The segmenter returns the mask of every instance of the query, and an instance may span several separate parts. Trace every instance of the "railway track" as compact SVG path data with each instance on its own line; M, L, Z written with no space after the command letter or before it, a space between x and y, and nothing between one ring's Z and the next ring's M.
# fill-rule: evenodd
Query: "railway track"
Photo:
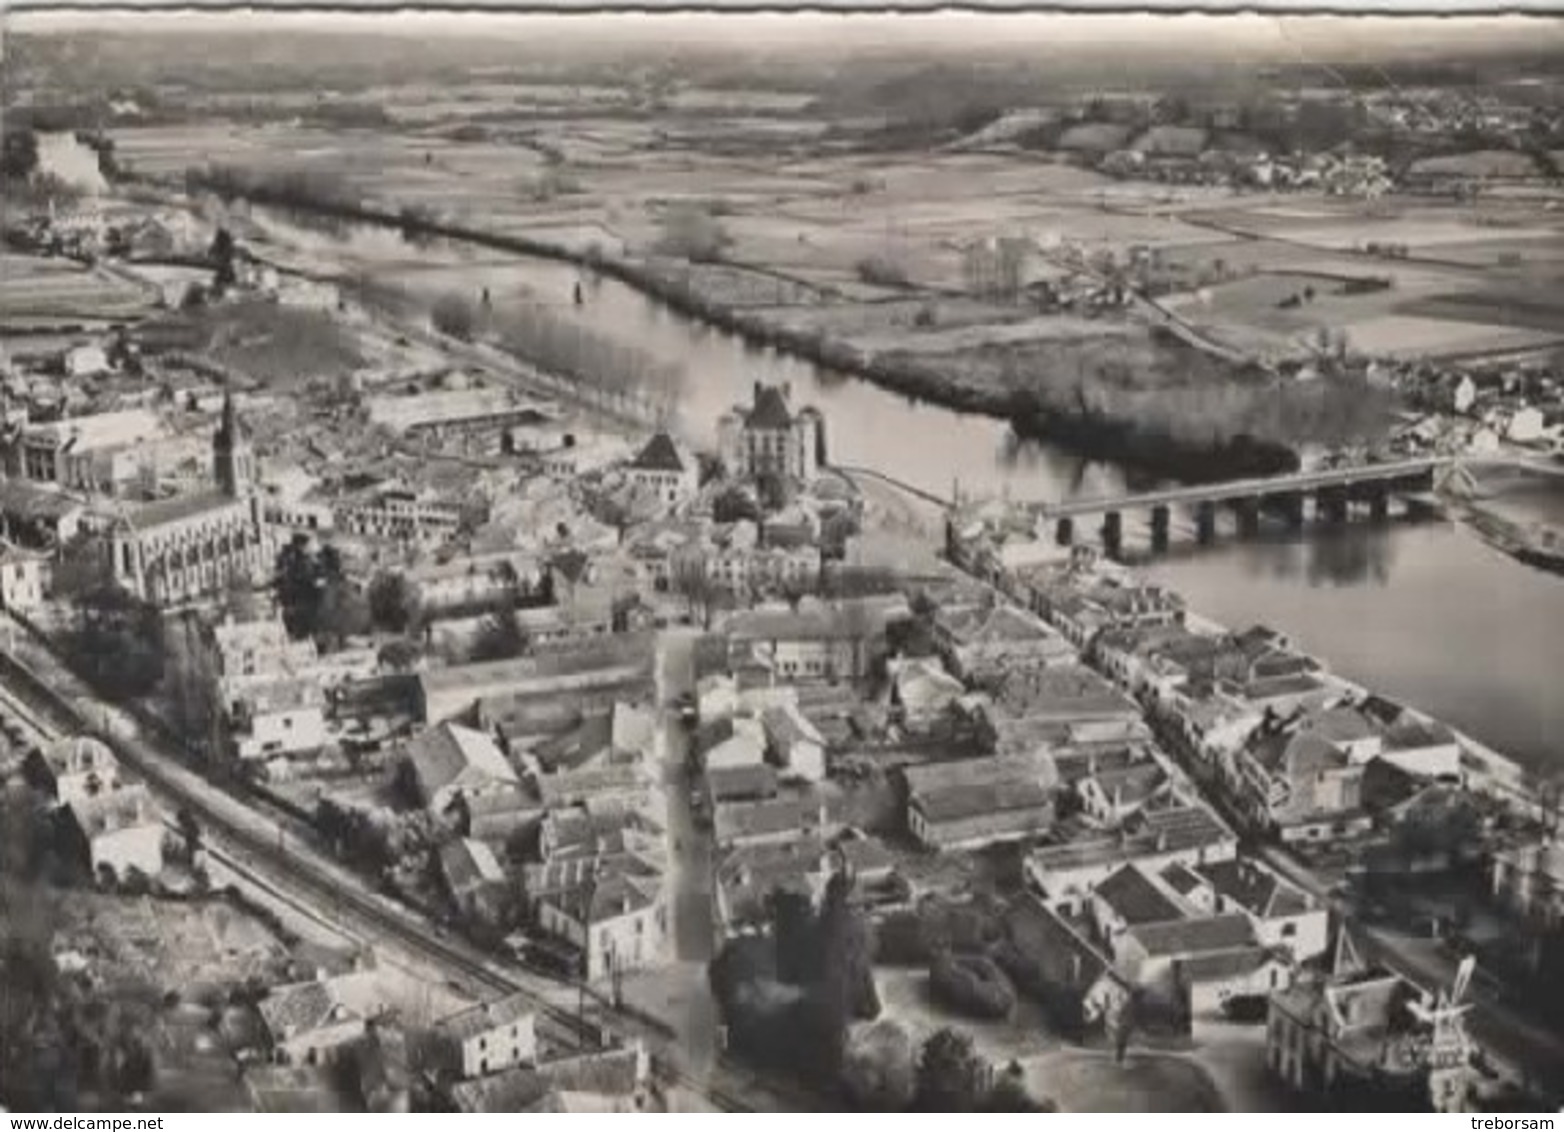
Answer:
M517 972L460 941L446 938L385 896L367 894L335 877L304 854L287 854L282 838L263 836L180 778L194 772L172 769L131 743L94 724L88 714L9 653L1 653L10 681L0 680L0 715L8 716L43 744L71 734L90 733L100 738L163 799L189 811L204 828L220 834L228 847L208 845L206 852L251 883L310 918L368 946L389 938L414 955L489 992L524 995L546 1020L585 1049L602 1048L605 1035L620 1029L640 1029L621 1016L614 1027L600 1026L550 1002L538 989L539 976ZM657 1061L662 1077L724 1111L753 1111L743 1100L690 1076L662 1056ZM574 987L571 983L555 982L558 987Z

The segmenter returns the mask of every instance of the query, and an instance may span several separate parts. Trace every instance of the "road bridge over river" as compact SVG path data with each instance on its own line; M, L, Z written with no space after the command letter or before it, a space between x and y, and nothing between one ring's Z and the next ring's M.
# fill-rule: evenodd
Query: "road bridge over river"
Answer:
M1241 532L1257 528L1261 510L1278 512L1294 526L1303 522L1306 499L1314 497L1320 516L1332 521L1344 519L1352 502L1365 503L1376 517L1385 517L1393 495L1420 497L1432 491L1440 472L1457 464L1452 456L1424 456L1394 461L1359 464L1205 484L1176 486L1122 496L1054 501L1033 505L1040 524L1055 523L1056 538L1062 545L1071 541L1076 520L1090 516L1101 516L1103 541L1110 550L1118 549L1125 512L1150 512L1153 547L1165 547L1173 507L1194 509L1199 540L1206 543L1214 537L1218 504L1228 504L1238 513Z

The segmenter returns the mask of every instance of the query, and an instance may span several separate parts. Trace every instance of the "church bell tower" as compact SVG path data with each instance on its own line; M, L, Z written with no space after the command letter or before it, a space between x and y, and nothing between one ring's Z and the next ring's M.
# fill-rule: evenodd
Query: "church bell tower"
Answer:
M253 487L255 476L255 461L254 454L238 416L232 392L225 394L220 425L214 436L213 442L216 482L224 494L232 498L238 498L248 495Z

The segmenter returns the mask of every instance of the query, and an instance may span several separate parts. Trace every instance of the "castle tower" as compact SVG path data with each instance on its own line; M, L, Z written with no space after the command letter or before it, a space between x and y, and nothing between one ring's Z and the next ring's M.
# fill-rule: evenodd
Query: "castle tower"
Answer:
M255 480L255 456L237 414L232 392L228 392L224 400L221 422L213 440L214 464L217 483L224 494L232 498L239 498L249 494Z
M791 461L793 475L807 483L814 479L825 460L824 420L819 411L812 406L806 406L795 415L792 424L792 437L793 453Z

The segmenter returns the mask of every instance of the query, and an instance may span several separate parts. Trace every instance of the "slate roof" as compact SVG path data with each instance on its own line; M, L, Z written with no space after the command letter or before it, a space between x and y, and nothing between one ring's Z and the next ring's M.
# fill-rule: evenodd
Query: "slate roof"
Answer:
M534 1015L536 1009L533 996L519 992L491 1001L477 1004L441 1019L435 1027L446 1036L461 1042Z
M714 835L719 845L740 838L795 832L799 833L818 824L818 805L814 800L788 796L753 802L731 802L714 807L713 820Z
M910 796L918 796L944 789L983 783L1006 783L1019 780L1028 780L1044 785L1052 785L1053 769L1050 759L1041 758L990 756L978 758L947 760L903 767L903 772Z
M1155 884L1135 865L1125 865L1101 883L1094 893L1130 926L1167 922L1185 918L1184 912L1157 888Z
M1175 892L1182 896L1187 895L1203 885L1203 879L1181 861L1172 863L1161 871L1159 878Z
M1160 840L1164 849L1171 850L1216 843L1233 839L1233 833L1211 810L1202 805L1179 806L1143 812L1139 816L1139 835L1147 839Z
M600 712L589 716L573 727L554 735L531 747L530 752L546 772L575 768L608 750L612 742L613 728L612 712Z
M766 763L730 767L712 767L705 772L708 793L715 804L734 799L771 797L777 793L777 778L775 769Z
M1200 954L1178 962L1179 973L1187 983L1218 982L1248 975L1260 969L1274 958L1269 950L1259 946Z
M489 845L482 841L466 838L450 842L441 848L439 854L442 873L450 889L459 896L485 884L505 882L506 875Z
M202 514L241 510L246 506L244 501L214 489L147 503L126 511L124 519L133 530L144 531L186 520Z
M406 751L414 774L425 797L445 788L487 785L497 782L519 785L519 776L492 739L484 733L455 724L445 723L423 731L410 742Z
M1101 978L1106 977L1123 986L1123 980L1113 969L1108 958L1031 892L1025 892L1009 904L1004 917L1007 943L1030 970L1032 976L1051 984L1083 994Z
M788 430L792 424L792 417L782 390L776 386L760 384L756 387L752 406L745 416L745 424L748 428L766 430Z
M1035 780L1015 778L967 783L936 788L916 795L913 802L927 820L932 823L960 821L983 816L1037 810L1052 810L1051 793Z
M1253 946L1256 942L1249 919L1240 913L1143 924L1129 928L1128 934L1134 937L1150 956L1179 956L1238 949Z
M794 704L781 704L764 709L761 717L765 732L770 740L779 745L808 742L824 745L824 739L813 725Z
M640 470L678 473L685 471L685 464L670 436L665 432L660 431L653 436L632 461L631 467Z
M1239 858L1231 860L1207 863L1197 867L1196 872L1207 880L1215 891L1256 916L1264 919L1297 915L1309 911L1312 906L1306 896L1267 867L1252 859Z
M615 870L595 876L582 886L545 897L546 901L572 920L588 927L624 916L652 906L661 896L662 882L660 877L643 878Z

